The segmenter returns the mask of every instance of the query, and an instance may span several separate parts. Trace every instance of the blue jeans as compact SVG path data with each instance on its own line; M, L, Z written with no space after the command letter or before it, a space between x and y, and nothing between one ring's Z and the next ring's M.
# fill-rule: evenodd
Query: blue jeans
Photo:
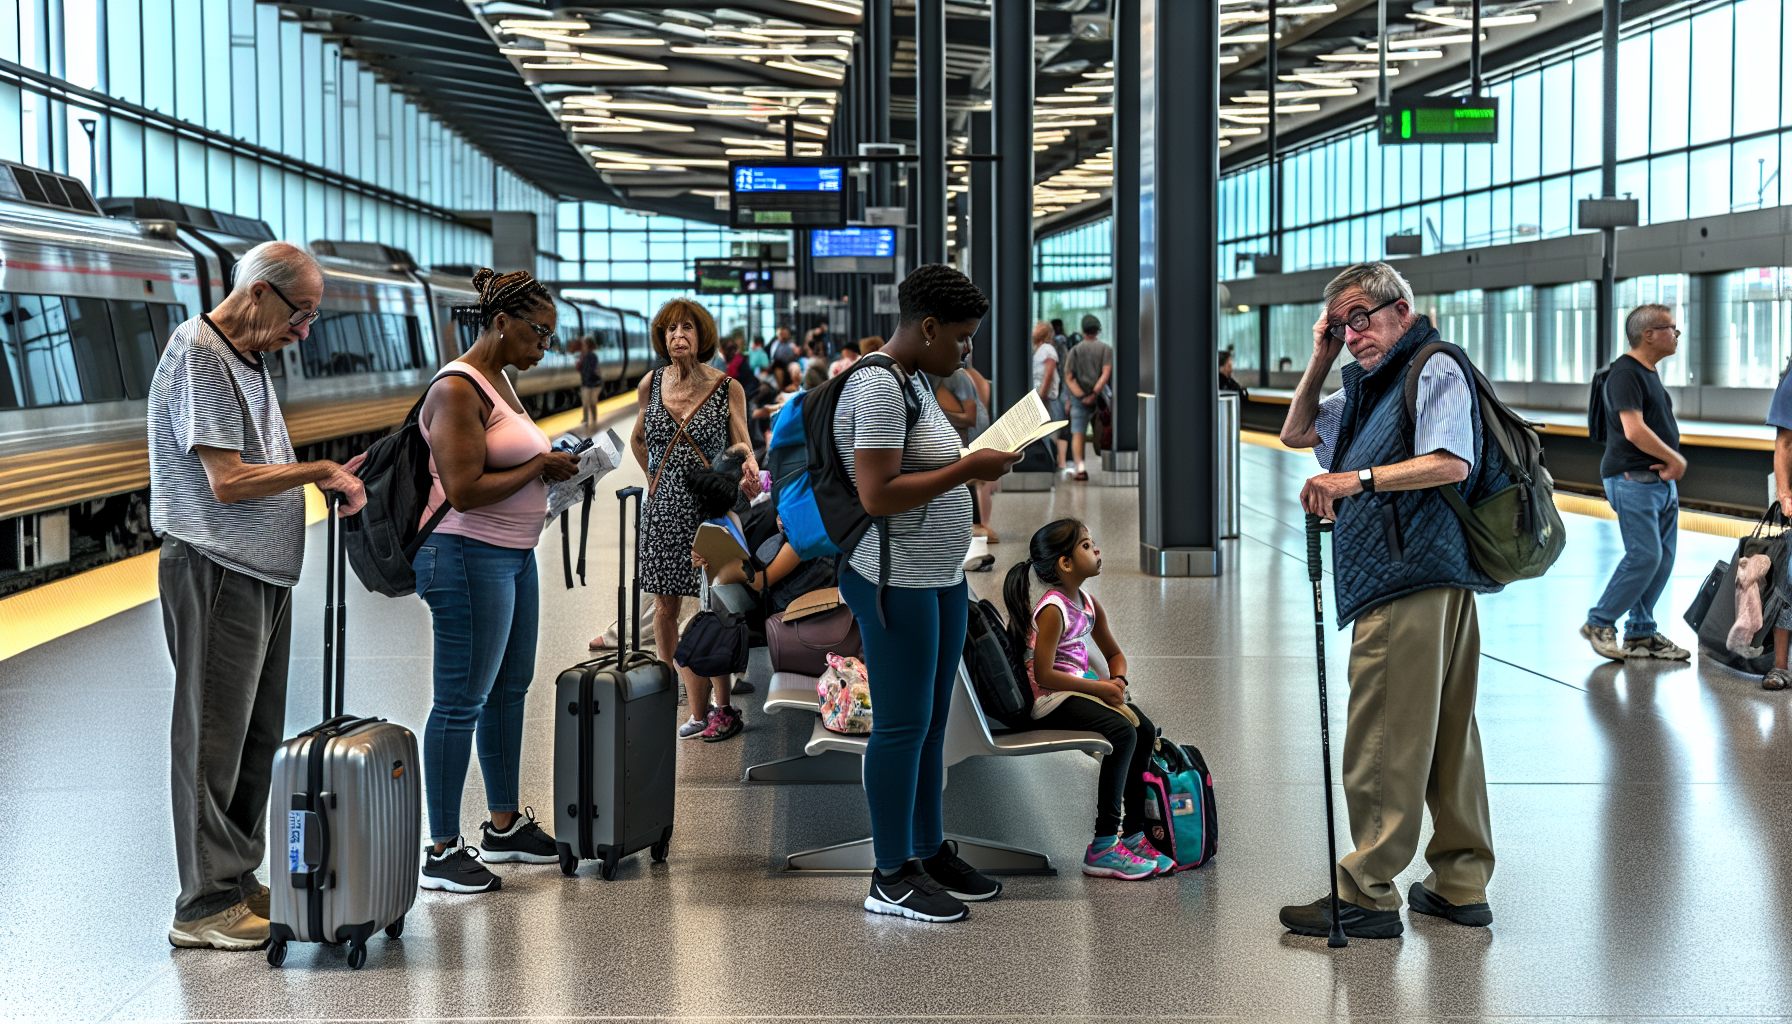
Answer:
M448 844L461 834L459 815L475 730L489 810L516 812L525 699L533 677L539 622L538 579L534 551L505 548L457 535L434 533L414 558L418 592L432 611L434 626L434 701L424 732L422 754L431 842Z
M884 601L888 630L878 625L876 584L844 566L840 573L840 590L859 623L873 711L873 727L864 759L864 782L871 819L876 866L889 874L911 857L924 859L936 855L943 841L943 740L966 632L968 584L932 589L887 587Z
M1647 482L1631 480L1622 475L1603 479L1605 494L1617 517L1625 553L1597 604L1588 611L1588 622L1596 626L1614 627L1619 617L1628 614L1624 639L1646 639L1658 630L1652 612L1673 571L1677 546L1677 485L1670 481Z

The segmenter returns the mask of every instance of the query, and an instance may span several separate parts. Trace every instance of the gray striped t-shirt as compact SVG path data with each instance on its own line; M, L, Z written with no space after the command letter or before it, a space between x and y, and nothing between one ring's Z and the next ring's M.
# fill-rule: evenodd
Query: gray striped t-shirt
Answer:
M909 375L908 382L922 409L913 429L908 430L906 406L894 371L873 365L853 373L843 388L835 416L835 443L851 479L857 484L854 449L903 449L900 467L904 474L948 467L960 458L960 438L920 374ZM971 541L971 498L965 486L953 487L922 506L890 516L890 586L925 589L953 586L964 580L963 562ZM849 559L849 565L865 579L877 583L881 560L880 527L873 524Z
M195 447L204 446L238 451L244 463L271 465L297 462L279 406L265 356L241 354L200 316L176 326L160 359L150 389L148 419L151 491L151 526L158 535L173 535L222 565L277 586L294 586L299 580L304 550L305 500L303 488L226 504L216 498Z

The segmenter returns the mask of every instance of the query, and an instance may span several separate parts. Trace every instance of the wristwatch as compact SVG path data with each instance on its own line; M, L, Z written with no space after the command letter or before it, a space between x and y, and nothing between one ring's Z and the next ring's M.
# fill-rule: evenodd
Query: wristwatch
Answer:
M1363 493L1372 493L1376 490L1371 468L1366 468L1359 471L1358 477Z

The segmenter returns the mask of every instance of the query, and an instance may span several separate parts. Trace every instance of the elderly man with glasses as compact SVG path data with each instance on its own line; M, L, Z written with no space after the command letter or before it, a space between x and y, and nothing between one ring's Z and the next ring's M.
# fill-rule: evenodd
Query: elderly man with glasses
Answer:
M1313 448L1326 472L1308 479L1300 497L1305 510L1335 520L1333 555L1339 625L1353 624L1348 722L1343 758L1343 783L1355 849L1338 862L1339 918L1348 936L1387 939L1402 934L1401 896L1393 882L1415 856L1427 805L1435 830L1425 854L1432 872L1409 890L1412 910L1473 927L1492 923L1485 889L1495 867L1488 804L1475 710L1478 679L1479 639L1474 595L1501 589L1474 564L1461 524L1438 490L1458 486L1471 504L1506 482L1502 462L1482 436L1472 382L1451 352L1434 352L1417 371L1416 416L1409 416L1404 393L1419 350L1442 339L1428 319L1415 313L1410 285L1385 262L1344 269L1324 290L1325 308L1313 328L1314 350L1280 435L1290 447ZM1282 909L1281 923L1295 933L1324 936L1330 929L1329 899ZM1320 388L1346 346L1355 360L1342 368L1343 389L1320 402Z
M298 582L303 557L307 482L344 495L343 514L358 512L366 499L350 464L297 461L276 397L269 361L279 349L306 338L322 297L322 274L310 254L286 242L267 242L252 249L236 264L234 290L216 307L176 326L161 357L151 385L148 416L152 527L161 538L159 584L165 630L175 672L171 749L174 832L180 887L169 937L173 946L252 950L268 940L268 891L254 876L264 856L272 757L283 736L291 626L291 588Z

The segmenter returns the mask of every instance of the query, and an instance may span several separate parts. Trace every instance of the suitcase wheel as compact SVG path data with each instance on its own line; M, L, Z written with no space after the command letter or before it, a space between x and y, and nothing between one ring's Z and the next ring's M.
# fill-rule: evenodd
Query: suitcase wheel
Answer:
M350 946L347 952L347 962L349 967L354 970L360 970L366 964L367 952L365 945L357 943Z
M387 926L384 930L386 935L392 939L397 939L402 935L404 927L404 918L401 914L399 918Z
M269 943L267 947L266 955L269 965L274 968L281 968L286 960L287 944L283 941L276 940Z
M650 853L653 862L663 862L667 859L669 851L670 836L669 832L651 846Z
M620 851L613 848L605 853L600 866L600 875L606 881L614 880L620 859Z
M578 866L578 858L563 848L559 855L560 868L564 876L575 876Z

